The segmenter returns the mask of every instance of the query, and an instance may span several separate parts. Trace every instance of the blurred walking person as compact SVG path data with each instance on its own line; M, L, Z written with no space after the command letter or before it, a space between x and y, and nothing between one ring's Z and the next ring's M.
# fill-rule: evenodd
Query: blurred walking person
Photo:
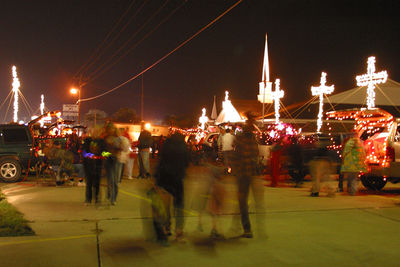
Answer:
M222 179L225 171L224 166L221 162L216 160L217 157L215 151L211 150L207 150L205 157L205 171L206 175L197 183L197 193L194 199L193 207L199 214L198 226L197 229L202 232L203 230L203 215L207 210L210 214L212 219L212 227L210 237L214 239L223 239L224 237L221 231L219 223L219 218L222 212L223 204L225 193L224 185Z
M121 150L121 140L118 135L118 131L116 127L112 123L108 123L105 127L105 134L104 139L106 150L108 152L102 153L106 158L105 162L105 166L107 179L107 196L109 199L111 205L115 205L118 193L118 185L120 174L120 163L117 158L117 156Z
M345 178L348 182L347 191L349 194L354 196L356 194L358 186L358 177L361 172L367 172L366 158L366 154L363 146L360 139L354 131L349 139L344 145L343 153L342 157L343 159L341 167L341 172Z
M234 145L236 137L232 134L230 128L226 129L226 130L224 135L222 135L221 140L221 148L224 160L224 164L226 173L231 173L233 155L234 151Z
M257 173L258 165L258 153L259 155L258 145L255 137L253 133L253 128L252 121L253 120L249 119L244 127L243 132L236 137L235 150L235 163L234 165L237 178L238 188L238 194L239 206L241 217L242 226L244 231L242 237L248 238L252 238L253 236L248 210L248 199L250 186L252 182L252 177Z
M150 132L143 128L143 129L140 134L138 139L139 157L139 174L138 178L146 178L150 177L150 164L149 157L150 149L153 143L153 140Z
M174 207L176 224L175 228L176 240L180 242L183 238L183 233L184 219L183 215L184 203L184 179L190 158L184 138L184 136L178 133L174 133L173 135L167 138L160 153L160 156L155 175L156 185L164 189L172 196ZM168 215L167 225L165 226L167 233L170 232L171 220L169 212L170 210L170 201L165 202ZM166 237L158 236L159 240Z
M336 190L332 184L332 178L331 176L333 172L333 162L329 156L329 152L326 147L325 147L320 144L317 150L316 154L309 164L310 168L310 174L312 181L312 187L310 197L318 197L321 187L321 183L325 183L327 190L327 197L335 197Z
M103 160L102 154L105 150L104 140L100 137L101 133L99 128L94 128L89 132L89 136L86 137L83 142L82 149L83 163L85 174L86 182L85 201L86 205L90 204L94 198L95 203L98 204L100 200L99 199L100 182L102 170Z

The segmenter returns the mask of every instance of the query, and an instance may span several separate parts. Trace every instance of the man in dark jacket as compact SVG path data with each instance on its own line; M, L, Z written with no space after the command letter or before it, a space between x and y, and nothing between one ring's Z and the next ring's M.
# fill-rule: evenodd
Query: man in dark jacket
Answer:
M161 151L155 177L157 186L164 188L171 196L172 194L176 218L176 239L179 241L183 236L183 227L184 189L183 182L189 162L189 155L186 144L184 140L184 136L178 133L175 133L166 140ZM170 222L169 218L166 228L169 230ZM170 211L169 207L167 207L167 211Z

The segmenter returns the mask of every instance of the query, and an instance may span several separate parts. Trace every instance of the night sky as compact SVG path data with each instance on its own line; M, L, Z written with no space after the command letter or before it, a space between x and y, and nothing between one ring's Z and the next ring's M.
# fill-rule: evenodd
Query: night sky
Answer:
M245 0L224 17L165 60L144 74L144 118L148 120L161 119L167 114L197 118L201 115L201 108L205 107L211 112L213 96L217 96L219 107L228 88L232 99L256 99L260 82L265 41L265 33L268 33L271 79L281 78L281 86L286 92L282 102L288 105L311 98L310 85L318 85L321 71L328 72L327 84L335 84L335 93L356 87L355 75L365 73L367 69L367 58L373 55L377 57L376 71L387 70L391 79L400 81L400 20L398 16L400 1L365 1ZM11 65L17 65L21 85L21 90L34 111L38 111L41 93L45 95L46 106L51 110L62 110L62 104L74 103L76 99L69 94L69 88L75 84L80 75L89 82L82 88L82 98L96 96L124 82L165 55L238 1L231 0L164 0L54 1L15 1L2 1L0 9L0 96L3 102L11 89ZM82 103L82 114L94 108L104 110L110 115L122 107L131 107L140 115L140 96L142 79L138 78L115 91L98 99ZM0 121L3 121L8 102L0 108ZM21 106L20 117L27 117L26 109ZM10 109L6 121L10 121L13 113ZM96 50L108 35L100 50ZM114 26L125 12L119 25Z

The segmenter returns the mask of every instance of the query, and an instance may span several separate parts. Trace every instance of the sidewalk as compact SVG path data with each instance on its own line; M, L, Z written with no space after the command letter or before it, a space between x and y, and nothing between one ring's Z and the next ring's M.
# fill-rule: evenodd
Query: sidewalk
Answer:
M366 266L398 266L400 256L398 252L400 236L400 198L398 194L390 194L376 195L364 194L354 197L340 194L335 198L320 197L314 198L308 197L310 184L306 183L305 188L280 187L276 188L265 187L266 221L265 227L268 237L248 239L236 238L241 232L231 233L227 231L231 226L234 215L228 214L221 217L227 240L215 241L208 238L211 227L209 217L204 217L204 232L197 232L197 214L189 209L185 214L185 229L187 240L185 244L171 242L171 247L162 247L153 242L149 241L152 224L150 208L144 192L150 187L149 181L135 179L122 181L116 207L104 204L97 206L83 206L84 187L54 187L11 185L2 188L9 201L23 213L36 233L36 236L0 238L0 266L187 266ZM196 169L191 169L185 185L186 195L186 208L190 208L190 199L197 181L203 175ZM235 190L227 185L231 206L235 206ZM250 221L255 222L255 214L251 214ZM251 212L254 203L250 200Z

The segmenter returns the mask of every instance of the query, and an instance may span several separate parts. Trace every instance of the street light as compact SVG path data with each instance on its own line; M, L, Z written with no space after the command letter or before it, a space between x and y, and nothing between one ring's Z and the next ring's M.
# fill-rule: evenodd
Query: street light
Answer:
M80 89L72 88L70 89L70 93L74 95L78 95L78 102L77 100L78 104L78 125L80 125L80 110L81 100L80 102L81 98L81 91Z

